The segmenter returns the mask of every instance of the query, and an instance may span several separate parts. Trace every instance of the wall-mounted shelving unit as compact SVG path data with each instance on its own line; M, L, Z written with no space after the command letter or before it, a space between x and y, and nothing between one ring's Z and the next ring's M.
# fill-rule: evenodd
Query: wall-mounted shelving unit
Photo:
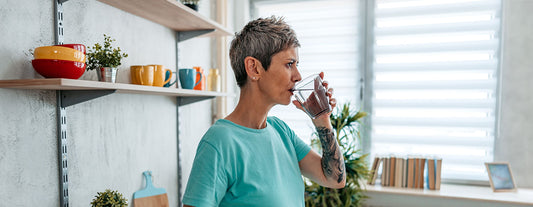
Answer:
M113 83L83 80L64 79L59 78L55 79L34 79L0 80L0 88L7 88L37 90L55 90L57 103L58 164L59 176L59 195L60 207L68 207L69 205L67 135L67 107L86 101L114 93L131 93L177 97L177 111L179 115L179 106L190 104L219 96L225 96L229 94L214 92L183 89L146 86L123 83ZM178 66L178 43L185 40L196 37L211 37L232 35L231 31L182 4L177 0L99 0L99 1L114 7L149 20L174 30L176 34L176 66ZM55 44L63 44L63 19L69 17L64 17L62 4L69 0L52 0L54 4ZM178 179L178 195L181 195L181 172L179 130L179 117L177 121ZM181 206L181 199L178 199L178 206Z
M218 92L171 88L157 87L131 84L103 82L84 80L80 80L56 78L50 79L28 79L6 80L0 80L0 88L30 89L47 90L61 90L64 94L62 101L62 107L70 106L81 102L90 100L95 98L113 93L130 93L135 94L158 95L179 97L178 105L181 106L219 96L227 96L227 94Z

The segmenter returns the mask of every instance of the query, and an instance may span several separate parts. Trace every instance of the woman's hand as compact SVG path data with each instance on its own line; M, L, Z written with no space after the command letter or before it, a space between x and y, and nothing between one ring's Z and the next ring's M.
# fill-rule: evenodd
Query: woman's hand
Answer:
M330 118L329 118L333 110L336 105L336 99L332 97L333 93L333 88L328 88L329 85L327 81L323 81L322 83L327 92L326 93L327 97L328 95L329 103L330 105L332 110L330 112L321 114L320 116L316 117L312 121L316 128L317 127L325 127L331 129L331 125ZM300 103L296 100L294 100L293 103L297 108L303 111L305 111ZM322 80L324 77L324 72L321 72L319 75Z

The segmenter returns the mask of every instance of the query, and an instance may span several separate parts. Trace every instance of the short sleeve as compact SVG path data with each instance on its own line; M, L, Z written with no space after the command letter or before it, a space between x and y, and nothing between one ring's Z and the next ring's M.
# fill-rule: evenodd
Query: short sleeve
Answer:
M300 161L308 154L311 149L312 148L293 133L294 135L293 142L297 156L298 161Z
M198 147L191 172L183 198L183 204L199 207L211 206L217 206L223 198L227 188L227 182L226 175L221 167L222 159L216 148L207 142L201 141Z
M293 145L297 156L298 162L302 160L310 151L311 147L298 137L290 127L284 122L278 118L276 117L270 117L281 129L288 136L289 136L291 141Z

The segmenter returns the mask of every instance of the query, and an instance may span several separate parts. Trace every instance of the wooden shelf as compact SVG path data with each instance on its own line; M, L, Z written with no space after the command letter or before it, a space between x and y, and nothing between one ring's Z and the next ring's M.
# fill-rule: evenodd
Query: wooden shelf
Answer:
M152 21L177 31L190 31L214 29L216 30L198 37L213 36L223 36L232 35L233 33L216 22L201 15L197 12L184 5L177 0L99 0L99 1L125 11L130 13Z
M147 86L121 83L113 83L94 81L69 79L53 78L51 79L28 79L6 80L0 80L0 88L32 89L45 90L115 90L119 93L129 93L140 94L157 95L183 97L206 97L227 96L227 94L218 92L171 88Z

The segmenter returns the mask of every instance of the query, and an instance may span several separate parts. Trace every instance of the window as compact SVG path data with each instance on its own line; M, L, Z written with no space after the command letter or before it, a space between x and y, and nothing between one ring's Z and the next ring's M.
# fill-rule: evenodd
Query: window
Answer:
M272 15L285 17L285 21L293 27L301 44L299 51L300 62L298 67L303 78L324 71L326 79L334 90L334 94L339 104L349 102L358 106L360 86L358 47L359 36L358 32L359 22L359 10L357 1L349 0L317 0L319 1L290 2L268 1L261 1L254 4L255 17L268 17ZM296 110L294 105L284 106L274 106L269 115L278 117L285 121L302 140L309 142L314 128L309 118L303 112Z
M293 26L301 42L300 55L300 69L303 77L322 71L326 72L326 78L335 90L335 96L340 104L349 102L358 107L365 104L365 111L369 112L367 127L371 129L366 138L372 140L365 151L375 155L413 155L438 156L443 159L442 180L447 181L461 180L478 181L488 180L483 163L493 160L493 148L495 138L498 96L498 76L500 33L500 0L373 0L264 1L257 1L253 4L256 18L277 15L285 16L287 22ZM270 115L279 116L288 123L302 139L310 138L314 128L304 113L294 110L294 106L275 106ZM364 102L359 103L360 89L365 87ZM360 72L365 73L366 81L362 88L360 82Z
M487 180L483 162L493 161L493 145L495 136L497 96L500 23L500 0L379 0L374 3L373 47L374 57L370 73L372 74L371 119L372 154L388 155L392 153L398 155L436 155L443 159L442 178L449 180Z

